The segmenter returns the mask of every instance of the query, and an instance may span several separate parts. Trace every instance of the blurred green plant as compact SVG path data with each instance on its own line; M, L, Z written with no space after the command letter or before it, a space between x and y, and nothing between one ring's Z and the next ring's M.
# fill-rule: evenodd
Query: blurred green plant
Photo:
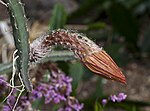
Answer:
M130 11L125 7L121 4L119 3L114 3L116 2L112 3L109 9L108 13L111 20L113 26L115 30L117 30L121 35L125 36L125 38L128 44L129 43L135 45L136 45L137 38L138 32L138 26L136 22L136 20L133 16L131 12L132 11Z
M103 109L101 105L97 100L95 103L95 107L94 108L95 110L93 111L103 111Z
M63 28L66 23L67 17L66 11L65 10L62 4L58 3L54 6L54 8L52 13L52 17L51 17L49 26L50 30L61 28Z
M76 90L78 86L79 86L81 81L82 81L82 77L84 73L83 65L79 62L72 62L74 63L69 63L69 72L70 76L74 79L73 80L72 84L73 90ZM73 91L74 93L77 91Z

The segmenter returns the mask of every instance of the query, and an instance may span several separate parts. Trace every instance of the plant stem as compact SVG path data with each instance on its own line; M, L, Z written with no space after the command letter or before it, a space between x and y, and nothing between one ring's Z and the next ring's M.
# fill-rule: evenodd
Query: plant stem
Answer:
M29 78L29 73L28 69L29 65L28 66L29 62L28 64L29 58L29 47L28 38L29 34L27 29L26 16L25 18L24 8L20 0L6 0L7 6L8 6L8 10L10 15L11 24L13 29L13 34L15 42L16 49L18 50L17 53L17 54L19 57L17 60L17 68L18 70L21 74L22 79L25 86L27 90L27 91L31 91L32 89L32 85Z

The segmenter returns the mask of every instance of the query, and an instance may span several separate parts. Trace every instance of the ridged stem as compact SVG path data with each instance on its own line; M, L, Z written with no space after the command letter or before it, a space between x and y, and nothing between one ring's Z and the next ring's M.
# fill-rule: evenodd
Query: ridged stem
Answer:
M19 57L17 60L17 68L18 70L21 74L22 79L25 86L27 90L27 91L31 91L32 89L32 85L29 78L29 73L28 69L29 65L28 60L29 62L29 49L28 38L29 34L27 29L26 16L25 18L24 8L20 0L6 0L6 5L7 3L9 13L10 15L10 19L13 30L13 34L15 42L16 49L18 50L17 53L17 54Z

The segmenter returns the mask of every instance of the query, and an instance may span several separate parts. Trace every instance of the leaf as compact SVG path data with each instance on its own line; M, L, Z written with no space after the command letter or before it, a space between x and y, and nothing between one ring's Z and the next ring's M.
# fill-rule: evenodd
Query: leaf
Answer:
M122 4L113 2L110 8L109 9L108 14L111 20L113 26L115 30L119 32L121 35L125 36L125 39L130 43L136 44L138 32L138 26L136 20L133 16L131 11L129 11L126 7L125 8Z
M66 23L67 17L67 15L63 6L63 5L58 3L58 4L55 5L54 8L52 15L52 17L50 21L50 25L49 26L51 30L61 28L63 28Z
M102 29L106 28L106 24L103 22L98 22L90 24L89 23L88 30L97 30L95 29L99 30L97 29Z
M72 85L74 91L78 86L78 85L80 82L82 78L84 72L83 67L83 65L79 62L73 62L75 63L70 63L69 66L69 72L70 76L73 78Z
M96 109L93 111L103 111L102 107L97 100L95 103L94 109Z

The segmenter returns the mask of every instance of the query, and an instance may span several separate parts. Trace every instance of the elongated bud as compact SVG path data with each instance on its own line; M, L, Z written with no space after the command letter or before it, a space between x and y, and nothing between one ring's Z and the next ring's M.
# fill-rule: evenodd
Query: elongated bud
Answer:
M30 46L30 61L33 62L37 61L44 57L53 45L61 45L69 49L74 52L75 56L79 59L92 71L104 77L105 78L121 82L122 83L126 83L125 76L124 76L119 68L109 55L101 48L92 41L85 36L83 35L72 31L60 29L56 29L58 30L51 31L47 34L42 36L34 41L33 42Z
M126 84L125 76L123 74L119 68L109 55L103 50L100 51L95 53L94 53L89 56L86 57L82 60L85 65L92 71L108 79L115 80L120 82Z

